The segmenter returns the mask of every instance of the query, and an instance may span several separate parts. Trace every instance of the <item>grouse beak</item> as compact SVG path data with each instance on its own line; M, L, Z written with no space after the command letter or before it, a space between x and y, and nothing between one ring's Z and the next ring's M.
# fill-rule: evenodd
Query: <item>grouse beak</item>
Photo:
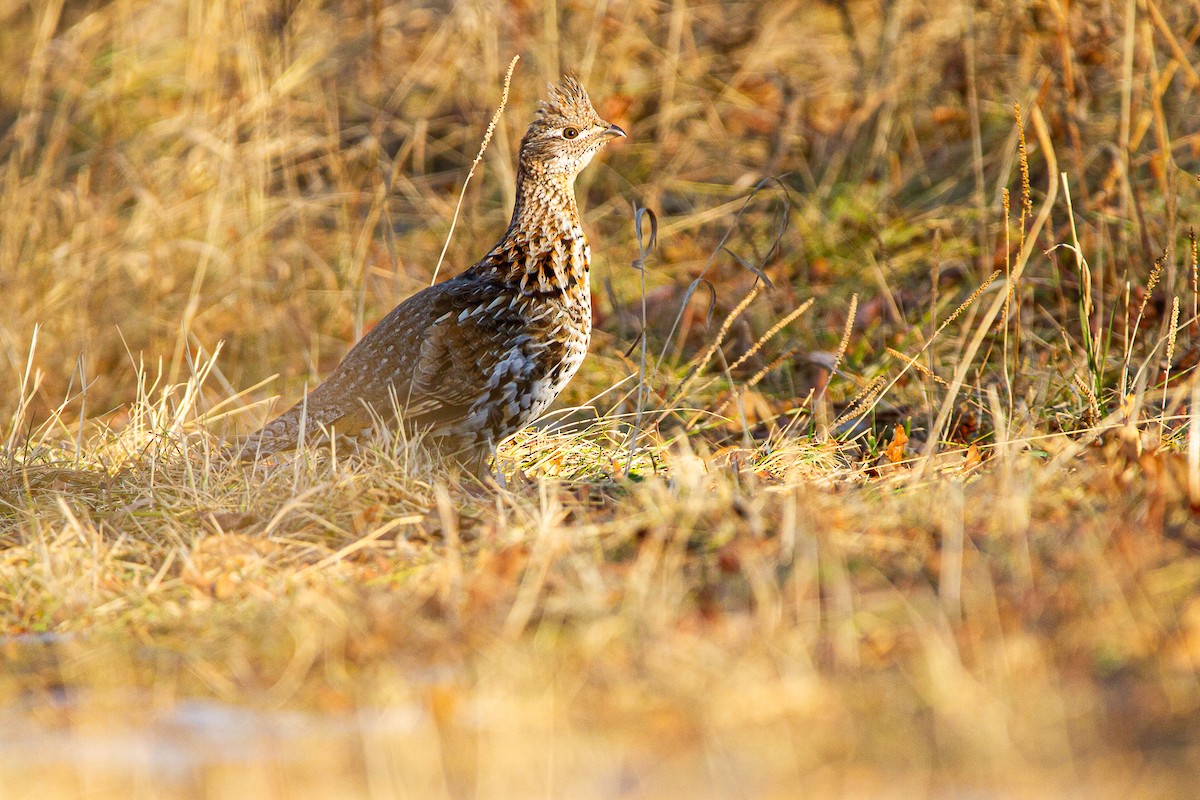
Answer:
M620 127L614 124L610 124L601 134L605 139L627 138L626 132Z

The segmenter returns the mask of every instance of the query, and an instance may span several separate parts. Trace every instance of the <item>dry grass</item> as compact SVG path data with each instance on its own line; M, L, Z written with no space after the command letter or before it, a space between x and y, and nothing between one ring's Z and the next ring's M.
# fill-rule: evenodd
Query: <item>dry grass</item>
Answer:
M1200 194L1200 5L1184 2L630 3L456 4L48 0L0 5L0 295L0 638L0 782L6 797L793 797L1146 797L1187 797L1200 777L1200 452L1195 211ZM572 66L631 139L588 170L579 186L594 247L595 340L589 360L549 419L503 448L504 490L466 484L404 442L378 441L356 452L308 452L248 470L223 463L219 447L326 374L367 326L430 278L513 54L523 58L478 175L466 188L442 275L467 265L504 226L516 143L543 81Z

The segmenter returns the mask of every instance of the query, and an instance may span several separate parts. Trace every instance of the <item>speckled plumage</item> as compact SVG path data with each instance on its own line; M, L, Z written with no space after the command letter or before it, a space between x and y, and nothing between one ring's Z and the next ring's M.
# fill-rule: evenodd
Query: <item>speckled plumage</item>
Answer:
M241 450L242 459L252 459L297 447L302 434L309 441L324 441L330 432L357 437L380 419L394 424L397 410L407 431L425 430L441 450L478 472L498 443L542 414L582 364L590 339L589 246L581 225L574 193L574 178L609 140L626 134L598 117L581 83L569 76L551 90L523 139L518 160L516 202L511 223L500 241L480 260L456 277L418 292L397 306L354 346L334 372L305 399L250 437Z

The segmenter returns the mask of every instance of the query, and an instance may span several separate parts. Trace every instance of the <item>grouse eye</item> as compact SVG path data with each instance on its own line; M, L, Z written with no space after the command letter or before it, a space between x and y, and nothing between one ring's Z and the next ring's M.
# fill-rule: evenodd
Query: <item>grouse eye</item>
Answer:
M565 127L562 133L563 137L568 140L577 138L579 134L578 128L570 127Z

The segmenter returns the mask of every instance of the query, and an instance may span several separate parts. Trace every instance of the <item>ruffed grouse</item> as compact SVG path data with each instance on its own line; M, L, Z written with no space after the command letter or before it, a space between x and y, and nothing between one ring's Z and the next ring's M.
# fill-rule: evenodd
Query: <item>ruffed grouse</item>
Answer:
M598 117L581 83L570 75L551 89L522 141L518 161L515 209L502 239L476 263L456 277L418 292L397 306L351 349L335 371L301 402L251 436L240 451L246 461L297 447L302 435L309 442L325 441L331 433L356 437L373 427L377 419L413 431L424 430L437 449L475 472L482 471L497 444L541 415L580 367L590 341L589 245L583 232L574 193L574 179L606 143L626 132Z

